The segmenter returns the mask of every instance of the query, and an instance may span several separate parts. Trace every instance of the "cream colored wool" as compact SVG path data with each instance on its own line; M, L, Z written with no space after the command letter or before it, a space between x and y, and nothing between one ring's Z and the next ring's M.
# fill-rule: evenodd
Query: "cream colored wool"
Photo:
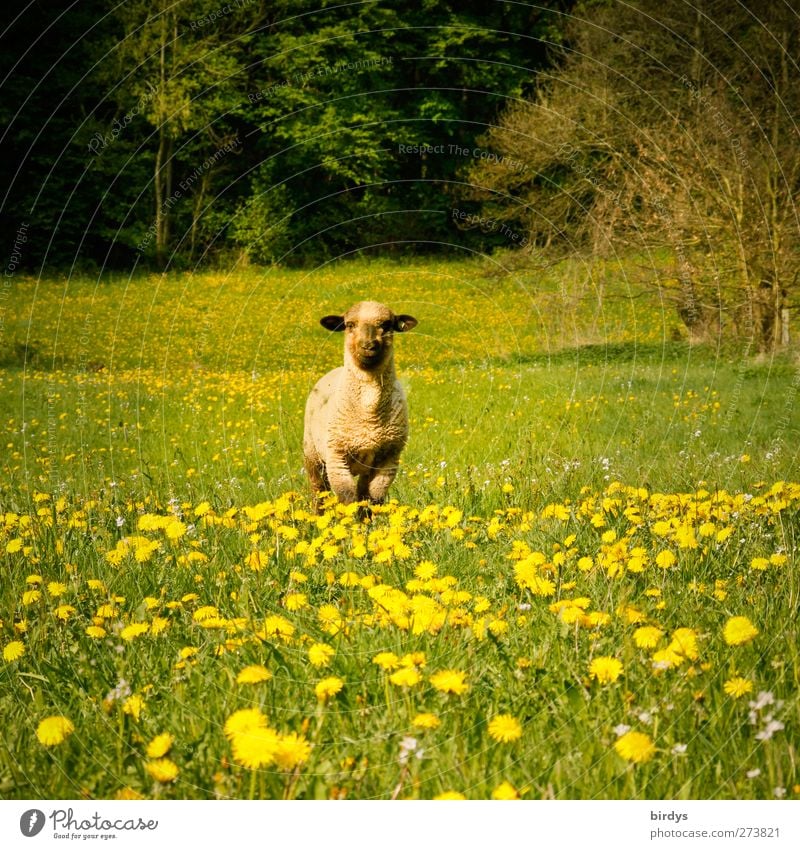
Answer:
M404 393L395 373L393 342L395 333L409 330L416 326L417 320L407 315L396 315L385 305L369 301L356 304L342 316L325 316L320 322L326 329L344 332L344 365L331 371L317 382L306 403L304 434L304 463L315 498L322 491L330 490L345 504L366 500L378 504L384 501L397 472L400 456L408 437L408 411Z

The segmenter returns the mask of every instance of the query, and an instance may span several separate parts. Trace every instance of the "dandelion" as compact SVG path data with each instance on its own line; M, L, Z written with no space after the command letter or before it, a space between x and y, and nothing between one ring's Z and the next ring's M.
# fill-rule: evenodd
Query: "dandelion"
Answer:
M616 658L606 656L602 656L593 659L590 664L589 669L590 676L602 684L615 682L623 672L623 663Z
M287 610L292 611L297 611L302 609L308 605L308 596L304 593L289 593L284 599L284 603Z
M441 793L433 797L433 800L466 800L466 796L460 792L452 790L448 790Z
M274 761L279 743L279 736L277 732L263 724L233 733L231 741L233 759L238 764L250 769L255 769L270 765Z
M144 707L144 700L140 695L135 694L127 698L123 705L123 712L131 717L137 722Z
M102 626L92 625L86 628L85 631L86 634L93 639L100 639L106 636L107 634L106 630Z
M630 762L638 764L645 763L652 759L656 750L651 738L646 734L635 731L630 731L623 735L615 742L614 747L617 753L624 759Z
M399 667L400 663L398 656L391 652L379 652L372 660L373 663L379 666L386 671L390 671Z
M226 721L223 727L223 733L230 742L237 734L246 733L254 729L266 727L267 723L266 718L259 708L246 708L234 712Z
M753 682L742 677L735 677L725 681L723 686L724 692L733 698L737 699L751 692L753 688Z
M336 651L329 645L322 643L314 643L309 647L308 652L309 662L315 667L320 668L328 666Z
M146 771L153 779L163 784L169 783L175 780L179 773L179 768L174 762L167 758L161 758L148 762L145 767Z
M504 780L501 784L496 787L492 793L492 799L497 800L520 800L520 795L516 788L509 782Z
M674 553L669 550L662 550L656 557L655 561L657 566L663 569L668 569L675 565L677 559Z
M635 630L633 636L635 644L640 648L647 649L652 649L656 647L661 639L664 632L660 629L654 626L643 626Z
M6 662L15 662L25 654L26 648L23 642L14 640L16 641L9 642L3 649L3 657Z
M421 580L431 580L437 573L437 567L431 562L426 560L419 563L414 571L414 575Z
M429 713L421 713L416 715L412 721L412 725L418 728L425 729L434 729L440 726L441 722L439 718L435 714Z
M272 637L276 637L280 639L284 642L289 642L295 630L295 626L282 616L274 615L266 618L263 630L264 635L268 638Z
M389 676L390 682L398 686L407 687L411 687L416 685L422 680L422 676L416 667L404 667L396 671Z
M63 742L74 730L74 725L68 718L61 716L50 716L40 721L36 730L36 735L40 743L47 747L56 746Z
M343 689L345 681L335 676L331 676L321 680L315 687L315 692L317 699L323 702L339 693Z
M442 692L460 695L467 691L469 687L465 680L465 673L455 670L444 670L434 673L430 678L430 683L436 689Z
M494 717L490 722L488 728L489 736L497 742L505 743L512 742L518 739L522 736L522 726L516 718L508 714L501 714Z
M284 771L291 771L308 760L312 747L305 737L293 732L279 738L274 754L274 759L277 766Z
M150 625L147 623L135 623L124 627L120 633L121 638L126 641L131 641L148 632Z
M273 677L271 672L267 668L259 664L244 667L238 674L236 680L237 684L255 684L268 681Z
M699 653L697 645L697 634L695 630L690 628L678 628L673 632L671 642L668 649L690 660L695 660L699 657Z
M159 759L164 757L171 748L174 742L174 738L172 734L168 733L162 733L153 738L147 746L146 751L147 757L151 759Z
M757 636L759 632L753 625L747 617L741 616L736 616L730 618L725 624L723 632L723 638L728 645L735 646L743 645L749 642Z

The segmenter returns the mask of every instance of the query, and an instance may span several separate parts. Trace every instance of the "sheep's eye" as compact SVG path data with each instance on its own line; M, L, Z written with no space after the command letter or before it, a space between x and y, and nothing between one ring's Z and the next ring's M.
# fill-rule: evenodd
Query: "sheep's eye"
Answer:
M345 327L347 330L351 330L355 327L355 323L351 321L349 321L345 323Z

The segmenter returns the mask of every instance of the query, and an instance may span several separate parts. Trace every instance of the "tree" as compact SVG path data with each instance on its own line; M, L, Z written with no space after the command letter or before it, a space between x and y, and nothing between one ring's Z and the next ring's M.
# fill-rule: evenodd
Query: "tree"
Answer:
M500 165L472 167L470 198L484 202L488 214L525 228L535 245L590 249L597 254L624 249L642 251L668 246L673 258L671 271L654 281L675 304L692 340L715 338L726 330L746 337L763 350L786 339L782 323L798 297L797 209L794 202L800 177L800 149L795 121L800 105L797 66L793 58L800 53L800 16L789 4L731 4L718 1L642 0L634 4L607 2L583 4L569 27L559 69L540 83L534 99L512 106L483 142L501 155ZM509 166L524 161L524 170Z

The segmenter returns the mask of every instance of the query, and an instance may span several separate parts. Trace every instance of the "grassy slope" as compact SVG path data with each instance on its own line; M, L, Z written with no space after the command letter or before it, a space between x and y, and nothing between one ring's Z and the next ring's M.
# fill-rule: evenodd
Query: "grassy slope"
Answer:
M584 486L598 493L616 481L661 492L767 490L758 482L797 478L796 374L788 358L760 361L683 345L672 313L653 298L630 298L624 268L564 265L540 277L499 278L476 264L363 262L304 272L271 271L17 285L0 346L0 437L8 449L2 461L1 510L35 516L30 530L7 524L5 536L31 545L8 556L12 576L2 593L3 645L21 637L27 655L0 668L3 706L17 738L0 780L5 795L112 795L125 785L142 793L184 796L270 794L371 796L388 794L402 777L402 794L429 797L450 788L484 798L505 778L532 796L707 795L765 795L799 780L791 765L797 737L797 641L786 624L797 619L796 579L747 569L753 556L788 550L793 577L796 506L775 520L746 512L728 520L741 538L703 553L675 545L680 568L614 581L608 569L576 570L577 557L602 553L599 532L587 519L598 511L621 538L632 528L620 513L632 494L607 510L585 500ZM317 318L372 296L420 319L419 329L398 340L398 367L409 391L413 433L393 495L414 512L432 503L464 510L462 539L445 520L428 522L398 514L413 556L355 561L345 550L309 569L308 608L290 616L285 611L288 572L298 561L278 546L266 571L247 570L247 552L276 536L264 518L230 528L198 525L198 547L211 558L193 569L177 565L178 550L164 539L146 568L127 559L117 568L103 558L146 511L163 514L172 498L188 515L203 501L216 515L306 489L300 470L301 405L316 376L339 363L341 340L318 327ZM475 622L430 634L358 626L348 637L321 629L317 611L326 602L357 613L372 609L362 590L331 585L325 573L353 570L402 588L425 557L473 596L485 595L509 631L476 642ZM304 730L315 743L313 759L297 779L248 774L220 759L231 757L219 727L231 710L249 703L232 679L245 662L264 662L276 675L267 694L253 697L283 730ZM514 606L532 602L507 557L515 539L547 554L576 549L556 586L557 599L583 595L613 620L600 634L568 627L546 608L554 599L535 599L530 621L516 621ZM211 605L252 622L273 612L289 616L301 633L336 646L332 669L310 668L302 642L248 640L217 658L218 632L198 632L191 605ZM462 702L428 688L396 693L369 661L378 650L425 651L429 668L465 668L473 686ZM702 656L671 674L654 676L631 642L628 602L666 631L692 626L701 636ZM113 639L93 641L83 633L99 602L84 584L94 576L125 601L106 627L148 620L147 596L172 624L163 636L140 638L116 653ZM721 682L736 673L789 699L781 742L755 744L744 704L724 696ZM175 734L181 778L174 786L154 786L144 767L143 742L164 729ZM613 727L622 722L647 729L661 749L653 764L628 768L612 751ZM443 725L425 743L429 755L405 774L397 761L398 743L422 708L439 713ZM22 758L39 718L57 710L74 717L79 731L60 747ZM765 630L761 643L730 652L717 637L725 617L745 611ZM23 601L29 573L64 583L75 612L58 624L55 597ZM345 687L341 710L314 708L313 683L328 672L364 685ZM139 722L102 699L123 678L152 702ZM617 656L625 662L625 681L601 689L587 677L587 663L596 653ZM487 740L487 716L512 712L525 724L523 740L505 747ZM564 523L525 518L562 499L573 509L583 497L585 509ZM177 651L199 645L201 663L175 672ZM303 540L315 538L315 524L300 512L291 521ZM665 541L649 531L636 536L653 558ZM177 611L164 605L197 590L199 598ZM690 743L689 757L669 755L675 743ZM725 600L711 595L716 580L725 580ZM656 706L655 726L636 718ZM743 773L757 766L763 777L751 782ZM503 529L491 529L497 510Z

